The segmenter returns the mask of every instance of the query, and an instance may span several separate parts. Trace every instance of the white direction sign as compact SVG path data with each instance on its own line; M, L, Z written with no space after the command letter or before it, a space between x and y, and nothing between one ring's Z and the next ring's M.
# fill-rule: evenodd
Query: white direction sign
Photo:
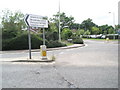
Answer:
M48 28L48 20L42 19L45 17L37 15L27 14L25 18L25 21L28 26L33 27L47 28Z

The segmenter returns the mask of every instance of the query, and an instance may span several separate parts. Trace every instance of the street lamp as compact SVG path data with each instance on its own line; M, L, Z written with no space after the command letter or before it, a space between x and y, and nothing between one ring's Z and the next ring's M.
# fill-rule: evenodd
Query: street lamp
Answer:
M60 24L60 0L59 1L59 42L61 42L61 35Z
M114 33L115 31L115 13L114 12L110 12L108 13L113 14L113 23ZM114 38L115 40L115 36L114 34Z
M108 12L111 14L112 13L113 15L113 26L115 29L115 13L114 12Z

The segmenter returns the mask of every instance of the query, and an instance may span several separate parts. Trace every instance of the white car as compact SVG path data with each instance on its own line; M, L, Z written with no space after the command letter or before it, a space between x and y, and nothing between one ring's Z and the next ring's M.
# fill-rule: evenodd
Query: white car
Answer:
M102 35L101 38L105 39L107 37L104 35Z

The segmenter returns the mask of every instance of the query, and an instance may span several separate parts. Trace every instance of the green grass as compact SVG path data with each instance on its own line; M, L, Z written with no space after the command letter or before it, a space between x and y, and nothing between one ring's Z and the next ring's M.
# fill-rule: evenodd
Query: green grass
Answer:
M101 39L89 38L81 38L84 40L107 40L105 39Z
M107 39L101 39L89 38L81 38L84 40L101 40L102 41ZM118 41L118 39L113 40L115 39L110 39L110 41Z

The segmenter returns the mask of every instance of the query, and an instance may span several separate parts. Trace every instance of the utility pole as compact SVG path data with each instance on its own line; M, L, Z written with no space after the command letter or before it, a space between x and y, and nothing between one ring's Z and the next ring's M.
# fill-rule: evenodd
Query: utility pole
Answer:
M120 25L120 0L118 3L118 25Z
M114 28L114 32L115 32L115 13L114 12L108 12L110 13L113 14L113 28ZM114 39L115 39L115 35L114 35ZM115 33L114 33L115 34Z
M61 35L60 24L60 0L59 1L59 42L61 42Z

